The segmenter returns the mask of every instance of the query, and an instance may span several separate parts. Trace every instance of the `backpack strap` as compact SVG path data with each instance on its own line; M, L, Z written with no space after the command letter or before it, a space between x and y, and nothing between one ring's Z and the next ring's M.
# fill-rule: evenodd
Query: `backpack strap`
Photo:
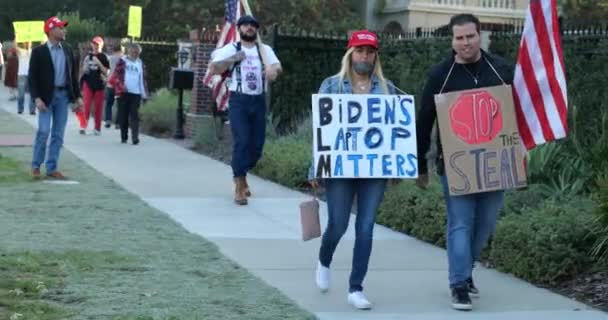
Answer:
M239 61L233 65L231 72L231 75L233 70L236 70L236 82L237 80L236 92L241 93L242 93L242 81L241 66L241 62ZM241 51L241 43L239 40L235 45L237 52Z
M262 92L264 92L266 91L265 80L265 66L263 58L262 60L262 55L260 49L260 45L257 41L256 43L256 47L258 55L261 65L261 70L262 88Z

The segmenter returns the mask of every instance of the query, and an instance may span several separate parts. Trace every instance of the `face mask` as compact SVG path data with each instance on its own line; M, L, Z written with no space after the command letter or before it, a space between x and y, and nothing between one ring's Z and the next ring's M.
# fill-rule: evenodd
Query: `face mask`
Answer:
M257 38L257 33L254 33L254 34L250 36L242 32L240 32L240 36L242 40L249 42L252 42L256 40Z
M353 64L353 68L355 72L362 75L371 73L374 67L374 64L366 62L354 62Z

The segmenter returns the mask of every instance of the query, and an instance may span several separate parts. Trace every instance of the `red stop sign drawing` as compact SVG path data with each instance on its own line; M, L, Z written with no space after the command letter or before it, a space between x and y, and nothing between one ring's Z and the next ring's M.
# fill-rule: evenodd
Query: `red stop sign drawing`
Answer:
M451 128L454 134L465 143L473 145L487 143L495 139L502 129L503 121L500 102L496 99L486 90L480 90L462 94L454 103L449 110Z

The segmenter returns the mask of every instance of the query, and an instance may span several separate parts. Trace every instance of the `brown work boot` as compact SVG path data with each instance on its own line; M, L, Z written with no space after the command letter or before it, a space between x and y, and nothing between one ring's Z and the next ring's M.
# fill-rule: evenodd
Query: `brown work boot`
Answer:
M33 168L32 171L32 177L34 180L38 180L41 179L41 173L39 168Z
M247 197L251 197L251 194L247 180L247 178L245 175L243 178L244 184L244 188L245 196Z
M47 178L51 179L60 180L67 180L67 177L62 174L62 173L58 171L54 171L54 172L47 174Z
M236 177L234 178L235 186L235 196L234 200L236 204L241 205L247 205L247 197L245 194L245 190L244 177Z

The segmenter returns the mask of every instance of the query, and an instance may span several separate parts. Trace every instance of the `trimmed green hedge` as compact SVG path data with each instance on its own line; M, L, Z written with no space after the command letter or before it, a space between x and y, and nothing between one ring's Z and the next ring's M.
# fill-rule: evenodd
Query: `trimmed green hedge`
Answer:
M593 204L590 200L575 201L571 202L556 202L548 201L542 206L520 215L507 215L500 220L493 240L490 258L496 265L499 270L511 273L521 278L538 283L552 284L560 280L568 279L588 269L594 261L588 253L595 240L590 236Z

